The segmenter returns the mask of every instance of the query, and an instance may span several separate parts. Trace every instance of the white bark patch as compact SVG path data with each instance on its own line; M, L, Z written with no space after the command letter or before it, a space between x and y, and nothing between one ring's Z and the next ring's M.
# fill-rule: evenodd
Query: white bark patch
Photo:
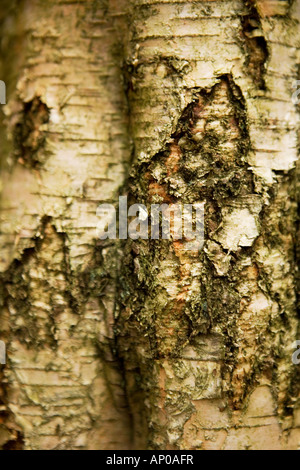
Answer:
M215 240L222 244L223 247L231 251L236 251L240 245L240 247L247 247L251 246L256 238L259 234L259 229L254 215L250 212L248 208L238 209L237 208L228 212L228 208L224 210L225 214L223 217L222 227L214 237Z

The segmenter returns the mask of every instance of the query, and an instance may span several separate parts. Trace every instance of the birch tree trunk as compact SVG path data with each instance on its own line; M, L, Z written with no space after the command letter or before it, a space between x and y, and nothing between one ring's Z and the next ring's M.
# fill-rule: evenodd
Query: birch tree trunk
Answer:
M293 345L299 337L299 170L298 165L299 109L292 97L300 68L300 0L256 0L149 0L113 1L29 0L6 2L0 17L1 53L0 79L6 81L8 97L1 124L1 260L1 298L0 337L7 345L7 363L0 375L0 446L4 449L297 449L300 445L300 411L299 366L292 363ZM187 251L186 240L96 240L96 208L100 202L116 203L120 194L128 196L129 204L176 203L205 203L205 243L202 251Z
M120 257L117 252L113 257L109 246L98 248L96 237L96 208L101 201L114 201L123 182L130 153L128 142L126 102L122 84L120 49L116 34L116 21L121 21L122 13L120 1L117 12L108 13L106 2L29 0L22 2L7 2L7 10L3 9L2 30L2 72L8 87L8 103L4 110L6 117L2 135L2 144L1 263L3 286L1 323L2 337L7 344L8 364L4 371L5 379L1 381L4 424L0 430L3 448L45 449L102 448L129 448L129 415L126 411L126 400L122 388L122 369L111 353L114 347L112 330L115 299L115 268Z

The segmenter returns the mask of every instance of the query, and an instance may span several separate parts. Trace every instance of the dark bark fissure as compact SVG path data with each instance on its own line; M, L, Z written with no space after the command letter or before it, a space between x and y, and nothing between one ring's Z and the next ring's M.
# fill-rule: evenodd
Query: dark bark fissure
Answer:
M43 103L39 97L35 97L33 100L23 105L23 111L20 115L19 122L15 125L14 134L15 154L19 161L29 167L34 168L42 164L45 157L45 151L44 146L46 139L45 131L40 128L49 122L49 113L50 111L47 106Z
M264 77L266 70L265 66L269 57L269 53L266 40L263 35L261 22L259 14L255 5L255 1L247 2L249 7L249 14L241 18L242 28L242 38L245 44L246 60L245 65L253 80L258 89L265 91L266 89L266 85Z

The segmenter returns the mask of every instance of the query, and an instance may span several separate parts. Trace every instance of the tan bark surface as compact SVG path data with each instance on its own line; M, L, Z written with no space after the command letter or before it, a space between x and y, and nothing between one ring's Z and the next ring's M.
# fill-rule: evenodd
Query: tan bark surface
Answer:
M184 0L78 1L15 0L7 3L0 16L1 55L0 78L7 82L8 104L2 108L1 141L0 267L1 287L0 340L6 341L8 364L0 369L0 448L9 449L297 449L300 445L299 367L292 363L293 344L299 337L298 215L299 199L299 173L297 169L299 134L299 108L292 100L294 82L300 78L300 1ZM186 250L186 240L99 241L96 237L96 208L100 202L116 203L119 194L128 194L129 203L205 203L205 245L199 253Z
M109 247L98 250L95 234L97 205L103 201L114 201L125 176L125 166L130 154L127 135L126 104L122 87L118 44L113 17L108 14L105 2L18 1L2 20L3 49L9 60L2 63L3 75L9 77L8 104L5 108L5 133L9 136L8 150L2 154L1 243L1 266L3 285L1 324L2 334L7 344L9 362L4 372L2 411L8 418L8 430L12 429L12 436L3 430L2 445L13 446L16 439L15 423L19 432L18 438L25 449L80 448L128 448L128 415L124 412L126 401L121 390L122 372L111 352L113 345L112 333L115 292L114 270L119 258L109 255Z

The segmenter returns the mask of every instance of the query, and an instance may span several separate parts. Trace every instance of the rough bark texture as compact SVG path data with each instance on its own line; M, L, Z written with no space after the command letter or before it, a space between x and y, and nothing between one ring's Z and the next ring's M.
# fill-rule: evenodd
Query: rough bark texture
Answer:
M2 62L2 73L8 81L8 104L6 108L5 132L10 136L8 151L2 152L1 263L3 286L1 322L2 335L7 344L9 362L5 370L5 381L1 381L4 419L9 419L2 429L1 442L6 448L15 446L27 449L78 448L129 448L129 424L125 398L121 387L122 369L111 354L113 315L116 295L114 272L120 255L109 255L109 247L98 249L95 234L97 205L102 201L114 201L123 182L130 152L127 135L126 100L123 92L120 54L113 17L108 12L106 2L43 1L18 2L8 11L4 11L2 30L4 53L9 59ZM118 390L111 394L111 384Z
M0 446L4 449L297 449L300 445L299 367L292 363L293 343L299 338L299 244L299 171L297 167L299 136L299 107L292 103L293 83L300 78L300 1L184 0L78 1L16 0L8 3L0 18L1 50L1 77L8 85L8 100L1 130L1 295L0 338L7 343L8 364L0 369ZM187 251L186 240L97 241L96 236L96 207L101 202L116 202L118 195L128 193L130 203L205 203L205 245L200 252Z

